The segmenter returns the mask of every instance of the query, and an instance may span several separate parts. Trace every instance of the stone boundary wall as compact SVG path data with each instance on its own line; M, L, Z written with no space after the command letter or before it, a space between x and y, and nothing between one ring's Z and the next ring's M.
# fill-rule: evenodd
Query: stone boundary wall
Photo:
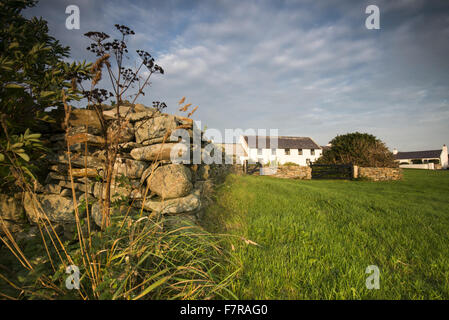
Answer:
M124 208L132 204L136 212L143 207L148 214L176 215L196 222L201 218L214 190L214 185L221 182L231 169L232 165L204 164L192 164L193 155L189 164L172 163L170 156L177 143L165 138L177 129L187 130L190 137L190 146L193 151L193 119L163 113L155 109L136 104L133 108L126 106L120 106L120 115L126 115L127 122L119 138L119 154L114 167L114 172L111 188L111 201L119 201ZM61 125L44 135L52 151L48 156L48 173L46 179L36 186L35 193L27 193L12 195L0 195L0 217L13 232L20 232L38 223L43 215L35 208L40 206L53 224L64 232L73 233L75 228L74 204L69 173L66 135ZM94 110L76 109L71 112L69 139L70 143L72 172L78 205L85 203L87 189L89 212L95 225L101 226L101 210L100 199L104 199L105 186L103 182L105 169L105 151L103 147L103 138L100 133L101 126ZM115 107L104 111L105 118L112 119L117 116ZM210 143L201 135L201 150ZM85 158L85 142L88 146L87 159ZM82 217L86 215L85 208L80 211ZM144 194L148 187L148 192L144 201ZM87 171L85 167L85 160L87 160ZM114 208L112 215L117 213Z
M388 168L364 167L360 167L354 166L354 178L365 178L374 181L381 181L398 180L402 180L402 170L399 168Z
M279 178L292 179L309 180L313 177L311 176L312 171L309 166L285 166L279 165L276 170L268 167L261 168L261 175L268 175Z
M387 168L367 167L363 167L353 166L352 175L354 179L361 178L368 179L374 181L378 181L401 180L403 176L401 168ZM295 179L308 180L312 179L312 169L308 166L283 166L281 165L277 167L277 171L269 167L264 167L260 169L260 175L265 175L280 178Z

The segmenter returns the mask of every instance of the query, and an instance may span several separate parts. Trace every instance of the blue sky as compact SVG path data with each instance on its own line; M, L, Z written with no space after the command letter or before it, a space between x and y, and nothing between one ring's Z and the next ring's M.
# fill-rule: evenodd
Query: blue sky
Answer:
M129 44L130 48L148 50L166 71L165 75L156 76L140 102L151 106L153 101L164 101L168 104L167 112L177 113L177 102L185 95L188 101L199 107L193 118L209 128L223 129L228 128L278 129L279 135L310 136L323 146L338 134L356 131L372 133L387 143L388 147L408 151L440 148L449 142L449 2L417 0L326 1L322 0L286 1L137 1L41 0L36 7L26 11L26 16L39 15L49 22L50 33L70 47L73 60L91 60L96 58L85 50L89 42L83 35L86 31L103 31L114 36L113 25L117 23L127 25L137 33ZM81 30L67 30L65 8L71 4L79 5L81 15ZM365 29L365 7L375 3L380 9L380 30ZM134 65L135 57L131 57L128 64Z

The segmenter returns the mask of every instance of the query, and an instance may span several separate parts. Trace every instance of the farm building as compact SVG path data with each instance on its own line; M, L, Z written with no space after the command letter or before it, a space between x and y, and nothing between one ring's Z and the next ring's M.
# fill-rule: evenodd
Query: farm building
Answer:
M430 169L440 169L438 168L447 169L448 167L448 153L447 146L443 145L442 149L421 151L402 152L398 152L395 148L393 152L396 162L399 162L401 167L407 168Z
M248 156L244 159L254 163L259 162L264 164L276 162L278 164L283 164L288 162L292 162L302 166L305 166L318 159L322 153L322 149L311 137L297 137L281 136L277 137L257 136L240 136L240 143Z

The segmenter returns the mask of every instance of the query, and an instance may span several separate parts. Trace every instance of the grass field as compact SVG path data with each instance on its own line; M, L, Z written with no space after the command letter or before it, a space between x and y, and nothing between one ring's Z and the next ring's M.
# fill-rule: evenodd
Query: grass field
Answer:
M405 170L403 181L383 182L321 180L304 181L279 179L270 177L242 176L231 175L218 191L216 204L207 211L206 228L216 233L229 233L237 237L233 241L233 252L243 268L231 288L240 299L449 299L449 171ZM368 265L377 265L380 271L380 289L367 290L365 283L368 276L365 272ZM259 246L237 240L240 236L256 242Z

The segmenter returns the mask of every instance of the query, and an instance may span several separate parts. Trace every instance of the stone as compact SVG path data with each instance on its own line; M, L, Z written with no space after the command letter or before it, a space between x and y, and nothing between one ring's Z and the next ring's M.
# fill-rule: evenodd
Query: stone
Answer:
M5 220L15 221L17 222L22 221L26 221L26 218L23 206L20 200L14 197L9 196L5 194L0 194L0 217Z
M100 128L89 126L86 129L85 125L81 125L81 126L74 127L70 127L69 130L69 135L74 135L80 133L87 133L93 135L100 136L102 131L101 132L101 128ZM64 138L62 139L65 139L65 134L64 132Z
M132 150L133 149L145 146L142 144L137 143L132 141L131 141L129 142L122 143L118 145L121 151L128 151L128 152Z
M185 127L193 128L193 119L185 117L179 116L175 116L176 121L181 125Z
M103 115L112 118L117 118L117 108L116 106L106 111L103 111ZM131 107L129 106L119 106L119 111L120 115L122 118L131 113L133 111L130 111Z
M68 165L68 159L67 154L60 154L58 155L52 156L48 156L48 159L50 163L58 165ZM71 157L71 161L72 167L84 168L85 166L85 156L80 154L73 154L72 152ZM87 156L87 163L89 168L102 169L103 169L103 162L101 161L96 157L91 156Z
M103 217L102 213L101 206L100 202L95 202L91 207L90 215L97 226L102 227L102 223Z
M44 188L44 193L53 194L60 194L63 187L58 184L46 184Z
M150 190L165 199L168 199L182 197L187 195L191 192L193 187L191 182L192 176L189 168L181 164L170 164L168 165L162 166L156 169L151 177L150 181L147 180Z
M91 168L72 168L72 170L71 172L73 177L85 177L94 178L98 176L99 176L99 172L97 169Z
M118 142L119 144L129 142L133 140L134 140L134 128L132 124L124 121L121 125L121 129L118 129L118 123L112 123L108 129L108 140L111 141L117 141L117 136L118 138Z
M144 206L145 209L162 214L177 214L184 213L193 212L199 209L201 205L200 197L196 194L192 193L184 197L174 199L162 200L154 200L152 199L145 201Z
M71 197L72 195L72 190L64 188L64 190L63 188L59 195L63 197Z
M142 144L142 146L146 146L150 145L163 143L165 142L169 143L168 138L167 139L164 137L157 137L159 138L155 138L143 141Z
M76 191L85 192L87 186L87 193L90 194L94 194L94 183L92 182L86 184L82 182L75 182L74 180L73 186ZM61 187L69 190L71 195L72 184L71 181L68 181L60 180L58 184Z
M127 116L127 120L128 118L130 122L135 122L152 118L161 116L161 113L157 110L153 108L147 108L149 109L141 110L140 111L136 109L137 112L132 114L130 114Z
M121 183L114 179L111 183L111 190L110 188L111 200L113 201L120 197L128 197L131 199L138 199L142 198L142 193L140 189L141 186L139 181L131 180L129 184L127 183ZM96 182L93 189L93 194L95 198L100 199L100 195L103 200L105 198L106 190L106 185L100 182Z
M197 180L208 180L211 174L211 166L207 164L201 164L203 165L199 165L198 168L195 173L196 179Z
M89 146L90 145L94 145L96 146L103 145L105 141L103 137L85 132L82 131L84 130L77 130L81 132L74 131L71 133L69 133L68 140L69 141L71 145L80 143L84 143L87 142ZM64 133L60 134L52 135L49 140L52 142L57 142L62 141L64 142L64 146L66 146L66 135L67 134Z
M143 141L161 137L164 137L167 133L175 130L177 126L177 123L174 116L168 115L163 115L148 119L141 121L135 122L135 134L137 143L142 143Z
M140 178L143 173L148 166L148 163L141 161L130 159L118 158L114 166L114 171L116 175L123 175L131 179L135 179Z
M134 149L130 153L131 157L136 160L144 160L148 161L157 160L171 160L172 153L173 151L173 157L182 157L183 153L182 144L174 143L165 143L163 144L156 144Z
M95 110L81 109L77 109L73 108L71 112L69 120L69 124L74 127L87 125L89 127L93 127L99 129L101 129L101 125L100 120L99 120Z
M101 203L100 202L96 202L92 205L91 209L90 214L93 220L97 226L101 227L102 225L102 219L103 219L101 207ZM140 211L135 208L130 208L127 206L120 206L120 208L110 208L110 211L112 216L117 215L126 215L128 212L128 216L133 216L140 213Z
M4 225L4 227L11 233L16 234L23 231L25 227L25 223L16 223L18 222L2 219L4 220L0 220L0 235L4 235L6 234L3 230L2 221Z
M134 105L134 108L136 112L140 112L145 111L147 110L147 106L146 108L143 104L138 103Z
M168 164L172 163L171 162L166 160L161 160L163 161L158 161L154 163L151 164L142 174L140 178L140 182L142 186L151 174L154 168L155 171L157 167L161 165Z
M37 223L41 220L47 221L43 213L44 211L50 221L56 223L75 223L75 217L73 201L72 199L53 194L45 195L33 195L26 191L24 199L24 206L27 217L33 223ZM82 217L82 212L79 213Z

